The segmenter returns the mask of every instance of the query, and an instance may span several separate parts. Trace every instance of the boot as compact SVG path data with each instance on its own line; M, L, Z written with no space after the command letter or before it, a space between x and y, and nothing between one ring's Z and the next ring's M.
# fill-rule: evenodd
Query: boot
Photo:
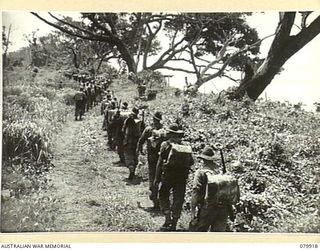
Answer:
M159 202L158 200L154 200L153 203L153 211L158 212L160 211L160 207Z
M129 172L130 170L128 180L133 180L135 176L134 169L133 171L132 166L129 166Z
M160 227L160 231L170 231L171 227L171 225L172 221L171 216L170 214L166 214L165 216L165 220L164 224Z
M177 223L179 218L173 218L171 225L170 231L176 231L176 229Z

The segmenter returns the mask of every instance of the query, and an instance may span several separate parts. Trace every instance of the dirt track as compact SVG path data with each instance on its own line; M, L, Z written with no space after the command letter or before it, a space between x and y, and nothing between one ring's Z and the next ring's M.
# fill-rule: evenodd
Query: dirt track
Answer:
M86 114L83 121L74 121L70 119L65 125L62 131L57 137L53 153L54 156L53 163L55 167L48 176L51 186L48 190L46 195L57 202L55 202L57 209L54 220L54 225L50 225L52 231L156 231L162 223L162 217L151 213L146 210L152 205L148 198L148 185L146 168L145 164L137 170L138 177L134 183L128 183L126 179L128 175L128 170L124 167L118 167L111 162L118 161L118 156L115 152L107 150L106 140L106 132L101 130L102 117L99 113L99 108L96 107Z

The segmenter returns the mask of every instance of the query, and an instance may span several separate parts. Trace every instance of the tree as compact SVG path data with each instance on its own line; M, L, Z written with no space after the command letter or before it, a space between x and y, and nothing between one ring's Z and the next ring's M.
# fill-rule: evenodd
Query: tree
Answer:
M281 69L285 62L301 49L320 33L320 14L307 26L307 20L311 12L300 12L301 18L300 32L292 36L292 28L295 24L297 16L297 12L283 12L279 14L279 22L276 30L275 37L272 43L267 56L260 67L256 71L252 77L242 82L235 92L230 93L230 98L241 98L246 92L252 100L256 100L264 90L272 81L274 77Z
M103 42L108 44L112 48L116 48L119 53L121 58L126 62L130 72L137 72L140 56L143 55L143 65L147 65L147 56L153 54L159 49L159 44L156 40L156 34L159 32L162 20L157 20L157 18L147 13L82 13L82 21L72 21L71 18L59 18L50 13L48 14L57 22L55 23L47 20L39 16L37 13L30 12L41 20L67 34L73 36L86 40ZM158 22L158 26L154 24Z
M226 77L235 80L228 75L227 71L232 70L242 70L246 62L250 62L255 63L259 62L258 53L259 55L259 46L261 42L258 37L257 31L249 26L246 21L246 17L252 13L182 13L173 20L167 23L167 31L175 34L179 31L183 33L184 38L187 43L184 54L174 58L170 61L181 62L180 67L174 66L164 66L163 68L194 74L197 79L195 83L190 85L194 92L203 84L217 77Z
M12 25L10 23L8 30L6 34L6 28L4 25L2 28L2 40L3 58L3 65L5 68L8 64L8 53L9 45L11 44L10 37L12 29Z

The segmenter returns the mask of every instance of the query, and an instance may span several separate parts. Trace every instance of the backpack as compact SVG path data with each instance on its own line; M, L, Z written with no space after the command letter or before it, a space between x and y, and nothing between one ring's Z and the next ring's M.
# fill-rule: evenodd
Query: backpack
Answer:
M125 120L124 125L125 123L125 130L126 130L125 134L129 135L131 137L135 137L139 138L141 134L143 129L144 129L144 125L142 120L138 119L134 119L130 117L129 117Z
M208 205L234 205L239 201L240 197L240 191L238 183L238 181L235 177L228 175L217 175L213 174L210 170L206 171L207 181L207 183L205 199Z
M191 146L187 145L183 145L179 144L171 143L170 146L171 147L165 164L167 168L185 168L185 169L189 168L192 164L191 165L192 159L192 150Z
M161 143L167 139L166 130L162 128L157 130L156 129L152 130L152 136L151 136L148 138L149 144L154 151L158 152L160 149Z
M74 98L76 101L80 101L84 100L84 93L79 91L80 92L77 92L74 97Z

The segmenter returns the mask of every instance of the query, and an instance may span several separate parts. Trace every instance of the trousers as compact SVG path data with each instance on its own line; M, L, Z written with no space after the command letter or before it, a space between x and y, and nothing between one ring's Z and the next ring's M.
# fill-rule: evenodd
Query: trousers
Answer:
M186 179L184 178L176 178L176 176L166 177L167 176L162 176L161 185L159 191L159 195L160 207L163 213L166 215L170 214L172 217L177 219L180 218L183 204L185 196L186 186ZM170 193L172 191L173 195L172 204L170 201Z
M198 225L196 227L196 231L201 232L209 232L207 231L216 232L225 232L226 230L227 225L227 221L229 213L227 207L225 206L211 206L207 207L205 206L200 209Z

